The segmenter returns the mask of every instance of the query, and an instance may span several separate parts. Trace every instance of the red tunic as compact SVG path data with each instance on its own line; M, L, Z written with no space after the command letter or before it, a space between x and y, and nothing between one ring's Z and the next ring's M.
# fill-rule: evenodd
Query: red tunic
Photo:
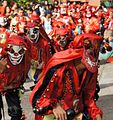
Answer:
M87 82L89 79L87 74L91 73L87 70L85 71L81 81L79 79L76 69L73 64L75 59L80 58L82 57L83 53L83 51L82 50L78 50L68 49L69 50L62 51L54 54L52 58L49 61L45 70L44 75L39 81L36 85L30 96L30 100L31 104L32 104L35 97L37 96L39 97L36 101L36 105L37 109L43 108L50 105L51 106L54 108L57 103L60 102L63 108L66 110L74 107L73 105L76 100L79 100L78 105L79 103L78 111L81 112L83 111L84 105L88 107L88 112L91 118L91 120L95 120L97 118L95 118L97 114L102 114L101 110L97 107L95 102L94 101L94 95L96 87L96 78L97 73L95 72L92 77L90 81L91 82ZM48 81L48 79L46 79L49 69L57 65L61 65L60 64L62 65L57 69L56 70L50 79L47 85L44 83ZM35 120L43 120L43 117L39 115L35 115ZM87 84L85 88L82 92L82 94L80 92L82 89L82 85L84 84L84 80ZM44 91L38 94L39 90L41 90L41 85ZM52 113L52 111L50 110L45 113L48 114ZM66 70L68 70L72 71L69 73L69 71L66 72ZM74 87L74 91L73 91L72 86L75 86ZM72 77L72 78L70 77L71 75ZM73 79L72 81L70 80ZM46 86L43 85L45 84ZM71 84L73 83L73 85ZM81 95L83 94L83 96Z
M6 58L7 63L9 67L10 68L8 68L2 73L0 73L0 92L6 91L11 89L18 88L25 82L25 78L30 66L30 58L31 60L30 55L29 48L28 46L20 36L18 40L17 36L18 38L17 34L14 38L8 41L7 40L6 47L5 45L1 53L1 58L2 56L5 60ZM16 65L14 65L10 62L6 49L7 51L7 44L13 44L18 46L19 45L24 45L26 49L24 58L23 59L20 64Z
M50 47L47 40L43 39L45 38L40 37L39 41L36 43L32 44L32 51L31 49L32 53L32 59L33 59L37 60L39 64L43 63L42 68L43 69L50 58L51 56L50 51Z
M32 59L37 61L38 63L37 70L38 68L37 72L37 76L39 76L42 72L45 66L51 57L52 55L50 46L49 42L50 44L50 40L42 27L39 28L40 35L39 40L38 39L37 43L31 43L32 45L31 51L32 55Z

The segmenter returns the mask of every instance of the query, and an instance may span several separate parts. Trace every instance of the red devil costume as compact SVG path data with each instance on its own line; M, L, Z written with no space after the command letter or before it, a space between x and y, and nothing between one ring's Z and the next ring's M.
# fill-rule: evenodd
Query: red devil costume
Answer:
M1 99L3 94L4 95L6 99L8 106L8 113L11 118L11 120L23 120L22 117L22 109L20 105L19 90L19 89L23 84L25 82L27 71L28 73L30 63L30 59L29 48L27 44L26 40L21 37L17 35L11 35L7 40L6 44L5 44L3 49L1 53L0 64L0 97ZM0 101L0 104L2 105L2 101ZM0 106L1 108L2 106ZM1 109L0 111L1 113Z
M28 30L28 34L27 34L30 41L31 41L32 46L31 53L32 51L32 56L33 60L31 68L32 66L36 66L36 67L32 69L36 69L35 77L34 80L37 81L40 77L44 68L46 64L50 58L51 57L50 44L49 45L50 41L50 40L43 28L40 23L41 23L41 21L39 17L40 16L33 15L32 17L31 15L32 21L28 22L27 24ZM33 75L30 75L32 73L30 72L29 72L29 76L31 76ZM35 57L34 59L34 55L35 53ZM35 62L36 64L36 65L34 64Z
M66 112L67 110L67 118L68 120L72 120L73 118L72 117L73 115L69 116L68 112L71 108L74 112L74 116L82 112L87 109L88 114L90 118L90 120L96 120L96 116L98 113L101 117L102 116L102 112L96 105L95 100L94 102L94 97L96 86L98 67L98 53L99 47L102 41L102 37L99 36L94 34L82 34L78 36L74 39L73 46L74 49L70 49L63 51L55 53L51 59L49 61L44 72L43 76L36 85L30 96L30 101L32 105L33 109L35 113L35 120L43 120L43 116L46 115L53 113L53 109L57 108L57 104L61 104L60 105Z

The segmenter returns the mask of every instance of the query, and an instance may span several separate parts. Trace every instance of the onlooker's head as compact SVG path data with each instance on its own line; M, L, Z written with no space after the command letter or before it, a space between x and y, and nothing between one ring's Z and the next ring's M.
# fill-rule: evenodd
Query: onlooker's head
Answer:
M24 10L21 8L18 9L18 14L19 16L23 16L24 14Z
M112 40L113 38L113 30L105 30L104 35L104 39Z
M8 3L7 0L3 0L2 5L2 6L6 7Z
M30 17L32 15L33 11L31 7L27 9L27 16Z

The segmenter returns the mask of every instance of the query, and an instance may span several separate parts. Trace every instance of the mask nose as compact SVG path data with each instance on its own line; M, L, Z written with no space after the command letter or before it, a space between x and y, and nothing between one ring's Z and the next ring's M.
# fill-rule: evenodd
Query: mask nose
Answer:
M33 34L30 36L33 38L36 36Z
M18 56L18 53L14 53L14 56Z

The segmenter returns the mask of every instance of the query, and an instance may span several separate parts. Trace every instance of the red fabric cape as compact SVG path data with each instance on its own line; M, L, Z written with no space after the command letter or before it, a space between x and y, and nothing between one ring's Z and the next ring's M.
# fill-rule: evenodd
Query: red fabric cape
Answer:
M48 70L53 67L59 64L67 62L78 58L82 57L83 51L83 49L79 49L77 50L73 49L69 49L67 50L55 53L51 59L49 60L47 65L44 71L43 76L38 82L32 92L30 96L30 102L32 105L32 100L36 92L42 84L45 76Z

